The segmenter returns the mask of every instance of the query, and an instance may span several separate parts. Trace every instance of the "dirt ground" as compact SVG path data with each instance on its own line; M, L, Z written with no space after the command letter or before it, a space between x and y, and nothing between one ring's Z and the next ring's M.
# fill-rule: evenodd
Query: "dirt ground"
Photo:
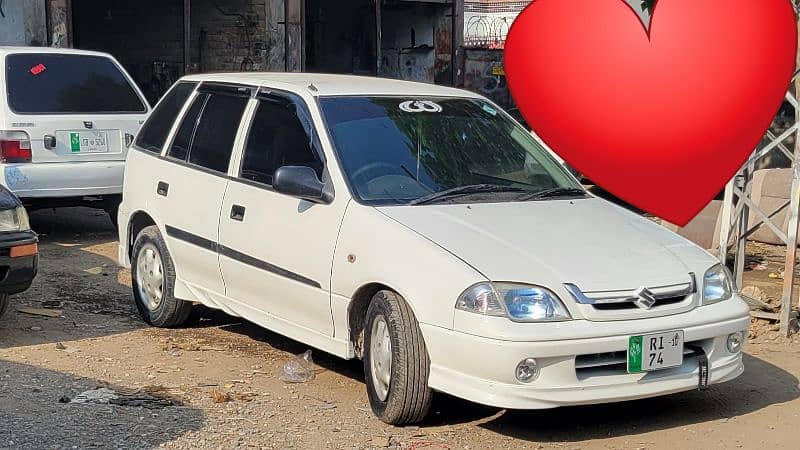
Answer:
M764 322L746 349L746 373L737 380L705 391L617 404L542 411L507 411L479 406L441 394L435 397L432 416L424 425L404 428L389 427L374 419L368 407L360 362L340 360L316 351L312 355L318 367L316 378L305 384L285 384L279 377L283 363L308 347L234 318L205 309L196 312L188 326L179 330L157 330L146 327L137 317L130 292L130 273L116 266L116 238L105 215L87 208L33 213L33 225L42 235L40 274L31 290L12 298L9 314L0 321L0 448L328 448L467 449L528 448L604 449L743 448L797 448L797 425L800 418L800 341L786 342ZM116 404L68 403L84 391L104 387L124 396ZM47 308L42 312L61 317L47 317L20 312L26 308Z

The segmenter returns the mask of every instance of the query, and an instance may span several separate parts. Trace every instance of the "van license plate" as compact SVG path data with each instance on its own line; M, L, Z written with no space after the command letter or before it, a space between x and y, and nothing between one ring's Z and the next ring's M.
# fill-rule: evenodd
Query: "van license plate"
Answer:
M78 132L70 132L70 149L72 153L106 153L109 151L108 142L108 134L104 131L82 131Z
M663 333L639 336L633 336L629 337L628 360L627 367L629 373L635 373L655 371L680 366L683 362L684 340L684 332L681 330Z

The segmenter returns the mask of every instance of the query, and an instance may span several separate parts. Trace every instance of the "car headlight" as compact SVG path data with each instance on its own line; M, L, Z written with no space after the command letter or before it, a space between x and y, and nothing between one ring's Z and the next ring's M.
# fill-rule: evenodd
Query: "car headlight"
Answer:
M732 297L734 289L732 276L728 269L723 264L718 264L709 269L705 274L703 280L703 304L710 304L729 299Z
M24 207L19 207L15 209L0 210L0 232L26 231L30 229L29 217Z
M545 288L538 286L510 283L481 283L466 290L459 298L456 304L457 309L490 316L504 316L516 322L546 322L571 320L571 316L562 302L555 293Z

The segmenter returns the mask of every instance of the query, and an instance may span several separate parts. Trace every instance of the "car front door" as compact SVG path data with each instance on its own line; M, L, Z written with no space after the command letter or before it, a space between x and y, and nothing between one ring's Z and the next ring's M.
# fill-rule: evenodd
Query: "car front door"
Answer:
M199 87L178 128L166 153L167 164L157 178L157 184L153 186L166 233L166 240L174 262L177 278L186 283L196 296L205 295L212 299L224 295L224 285L220 273L217 246L220 209L228 182L227 174L231 157L242 119L250 97L249 89L205 83Z
M240 166L225 195L220 218L220 267L225 280L227 296L241 305L261 314L261 324L292 337L309 339L307 335L297 335L298 330L303 329L329 337L334 335L330 305L330 280L332 260L339 228L347 203L344 195L329 204L316 204L277 193L271 188L274 172L281 166L309 166L324 180L328 177L315 128L308 109L302 99L292 94L273 94L260 94L244 145Z

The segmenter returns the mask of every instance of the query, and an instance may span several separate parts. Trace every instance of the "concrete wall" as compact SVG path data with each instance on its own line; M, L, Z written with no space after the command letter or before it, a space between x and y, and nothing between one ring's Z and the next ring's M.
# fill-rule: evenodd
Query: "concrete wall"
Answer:
M192 71L207 72L230 71L261 71L266 69L267 45L265 41L267 36L265 0L228 0L224 1L202 0L193 0L191 13L192 27ZM222 11L216 8L215 4L219 5Z
M503 66L503 51L487 49L466 49L464 76L464 88L476 92L489 98L501 106L508 109L515 106L509 92Z
M424 82L448 82L449 75L452 44L452 30L451 19L448 15L452 6L445 4L417 4L409 2L408 4L384 9L382 13L381 66L381 76ZM448 75L442 76L445 71Z
M53 47L66 48L71 47L72 43L71 38L71 18L69 14L68 0L47 0L48 3L49 19L49 44Z
M46 21L45 16L45 0L5 0L2 4L3 13L0 17L0 45L35 46L47 45Z

